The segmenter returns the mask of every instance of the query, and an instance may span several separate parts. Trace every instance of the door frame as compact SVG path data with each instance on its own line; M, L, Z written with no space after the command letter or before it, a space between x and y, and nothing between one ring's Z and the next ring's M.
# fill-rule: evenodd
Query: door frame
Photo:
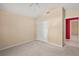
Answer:
M68 40L69 42L70 38L70 20L79 20L79 17L75 17L73 18L68 18L64 19L66 20L66 40Z

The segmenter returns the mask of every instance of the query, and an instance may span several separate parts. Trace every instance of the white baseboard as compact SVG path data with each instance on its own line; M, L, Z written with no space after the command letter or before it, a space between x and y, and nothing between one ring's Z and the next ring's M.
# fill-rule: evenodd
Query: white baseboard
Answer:
M32 42L33 41L35 40L33 40L29 41L30 42L25 41L18 43L14 44L1 48L0 47L0 51L3 50L13 47L23 44ZM36 40L39 41L44 42L53 46L61 47L62 49L63 46L53 43L50 43L46 41Z
M59 45L54 43L52 43L45 41L37 40L43 42L44 42L48 44L53 46L60 47L61 47L62 49L63 45Z
M54 43L52 43L46 42L49 44L55 46L63 48L62 47L64 46L56 44Z
M25 41L14 44L1 48L0 47L0 51L3 50L13 47L23 44L32 42L33 41L35 40L30 40L29 42Z

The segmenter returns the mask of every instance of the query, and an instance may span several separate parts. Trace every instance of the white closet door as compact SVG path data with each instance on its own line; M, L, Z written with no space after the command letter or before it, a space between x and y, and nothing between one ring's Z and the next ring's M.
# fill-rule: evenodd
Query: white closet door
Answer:
M45 21L43 23L43 33L44 37L43 41L48 41L48 23L49 22Z
M41 21L43 22L38 22L37 25L37 40L44 41L48 41L48 22L46 21Z

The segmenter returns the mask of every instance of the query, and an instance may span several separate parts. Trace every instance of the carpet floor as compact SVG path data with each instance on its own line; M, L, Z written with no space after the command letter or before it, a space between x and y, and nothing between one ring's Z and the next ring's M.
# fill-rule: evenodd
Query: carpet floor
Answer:
M46 43L39 41L34 41L29 43L28 43L16 46L2 51L0 51L0 56L79 56L79 48L77 47L69 46L65 46L62 48L50 45Z

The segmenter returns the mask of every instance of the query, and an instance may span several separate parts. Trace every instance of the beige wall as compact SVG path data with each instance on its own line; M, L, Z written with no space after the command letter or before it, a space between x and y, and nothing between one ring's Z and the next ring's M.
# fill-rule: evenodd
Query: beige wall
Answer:
M58 8L54 10L52 14L53 14L49 19L49 33L48 31L49 35L48 33L49 37L49 40L47 40L51 43L57 44L58 45L62 47L63 46L64 34L63 30L64 26L63 28L64 23L62 22L64 22L63 17L64 13L63 15L63 8Z
M77 16L78 18L79 14L79 10L75 10L71 9L72 10L66 10L65 14L67 18L68 17L73 17Z
M19 43L28 42L35 40L35 34L36 36L35 31L36 31L35 28L36 24L35 26L35 20L34 22L33 18L24 16L17 15L10 13L6 11L0 11L0 49L4 49L12 45L21 44Z
M48 43L58 45L56 46L61 46L62 48L63 44L64 40L63 42L64 38L64 32L63 27L64 29L63 24L64 26L64 21L63 16L64 16L63 12L63 8L62 7L58 7L60 8L57 8L53 10L52 8L47 10L49 11L49 14L45 13L38 18L37 22L47 20L48 22Z

